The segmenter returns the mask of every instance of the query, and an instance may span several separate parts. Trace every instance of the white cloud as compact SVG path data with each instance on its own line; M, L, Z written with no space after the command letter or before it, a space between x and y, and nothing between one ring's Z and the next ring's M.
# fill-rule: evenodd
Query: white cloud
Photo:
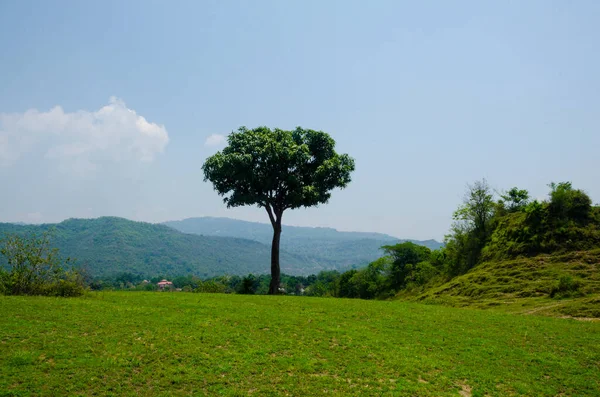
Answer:
M211 134L206 140L204 145L207 146L212 147L221 145L225 143L226 139L224 135L216 134Z
M74 169L80 171L92 171L107 163L121 163L126 161L145 162L153 161L156 155L162 152L170 140L165 126L149 122L145 118L126 106L122 100L112 97L107 105L96 111L83 110L66 114L59 105L43 113L34 108L23 113L0 113L0 166L10 166L28 154L35 153L49 161L59 161L64 169Z

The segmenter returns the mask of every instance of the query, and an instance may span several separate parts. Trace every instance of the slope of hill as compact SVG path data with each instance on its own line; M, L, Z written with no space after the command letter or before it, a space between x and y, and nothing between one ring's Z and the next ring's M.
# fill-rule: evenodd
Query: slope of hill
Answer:
M439 303L454 306L469 306L481 308L493 307L508 311L530 314L542 314L578 317L600 317L600 249L594 250L573 252L557 255L541 255L529 258L522 258L510 260L485 262L473 268L467 273L442 284L428 288L417 294L413 291L404 291L398 297L430 303Z
M394 244L403 241L409 241L435 249L440 248L442 244L434 240L419 241L415 240L400 240L392 236L380 233L358 232L341 232L331 228L320 228L289 226L283 225L281 244L282 250L296 255L308 263L312 263L319 267L342 269L354 266L363 266L382 256L381 246ZM212 236L224 236L244 238L254 240L267 245L271 244L273 231L270 224L250 222L227 218L202 217L166 222L164 224L185 233Z
M122 218L105 217L95 219L70 219L57 224L31 225L21 225L0 223L0 236L6 232L22 234L33 232L41 232L53 229L53 245L60 249L61 256L76 258L78 264L83 265L95 276L103 276L123 272L129 272L151 276L160 274L177 275L194 274L204 278L225 274L269 273L270 247L255 241L229 237L201 236L182 233L166 226L147 223L130 221ZM317 272L322 269L288 253L282 252L281 257L282 271L289 274L305 274Z
M167 225L187 233L228 236L252 239L261 242L270 242L273 235L273 231L271 225L266 223L252 222L244 221L230 218L216 217L198 217L196 218L189 218L177 221L170 221L163 223ZM382 233L358 232L340 232L333 228L317 227L306 227L290 226L284 225L282 233L291 239L322 239L340 241L364 239L372 239L388 241L398 240L396 238Z

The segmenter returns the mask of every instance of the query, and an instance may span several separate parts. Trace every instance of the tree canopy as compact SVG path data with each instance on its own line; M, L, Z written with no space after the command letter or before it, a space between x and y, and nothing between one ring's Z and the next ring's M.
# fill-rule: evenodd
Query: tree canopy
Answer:
M255 205L266 208L270 206L275 211L314 206L328 201L334 188L343 188L351 181L350 174L354 169L354 160L345 154L339 155L335 152L335 142L329 135L321 131L298 128L292 131L262 127L251 129L242 127L229 135L227 147L207 159L203 166L205 180L212 182L215 189L223 197L228 207Z

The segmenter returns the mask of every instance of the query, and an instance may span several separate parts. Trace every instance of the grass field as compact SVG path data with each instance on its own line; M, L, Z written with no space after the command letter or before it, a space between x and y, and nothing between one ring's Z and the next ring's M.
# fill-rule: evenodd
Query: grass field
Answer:
M109 292L91 294L83 298L0 297L0 396L52 395L199 395L254 396L283 395L497 396L514 395L543 396L600 396L600 323L410 303L310 298L176 293Z

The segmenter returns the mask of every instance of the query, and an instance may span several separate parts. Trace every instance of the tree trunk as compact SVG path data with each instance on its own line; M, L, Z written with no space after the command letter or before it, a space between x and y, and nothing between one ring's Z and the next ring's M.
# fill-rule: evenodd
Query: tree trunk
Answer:
M272 224L274 232L273 236L271 254L271 280L269 290L269 295L275 295L279 294L280 276L280 265L279 261L280 247L280 238L282 229L281 224L281 215L279 215Z

